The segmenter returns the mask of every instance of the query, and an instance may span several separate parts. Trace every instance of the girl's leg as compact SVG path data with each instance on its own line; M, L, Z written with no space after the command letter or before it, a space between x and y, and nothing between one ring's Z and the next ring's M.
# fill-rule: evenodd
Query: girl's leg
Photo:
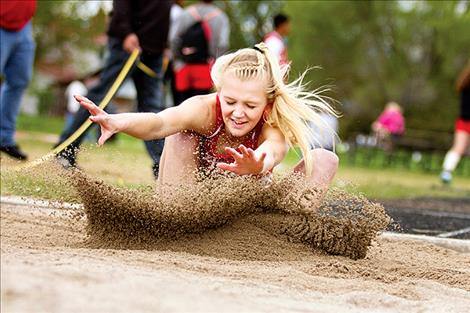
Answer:
M470 142L470 134L464 131L457 130L455 133L453 146L451 150L457 153L461 156L464 154Z
M317 148L310 151L312 158L312 171L311 175L308 175L307 178L315 187L322 191L326 191L327 190L335 175L338 167L339 160L337 156L332 152L325 149L321 149ZM305 161L301 160L294 168L294 172L299 173L306 175Z
M470 142L470 134L464 131L457 130L454 135L454 139L452 148L448 151L444 159L443 166L443 170L440 175L442 182L447 184L451 182L452 178L452 173L455 169L460 161L461 157L465 152Z
M178 184L182 183L195 182L195 172L197 168L197 155L196 153L199 140L197 135L185 132L181 132L166 138L164 147L160 163L158 182L166 184Z
M321 203L323 198L327 191L330 184L336 173L338 165L338 158L333 152L323 149L314 149L310 151L312 158L312 173L306 176L306 166L304 158L293 169L294 173L298 173L303 176L305 175L308 182L307 184L294 184L288 179L282 180L278 185L280 195L278 203L276 205L279 209L284 210L289 213L298 212L309 213L317 210Z

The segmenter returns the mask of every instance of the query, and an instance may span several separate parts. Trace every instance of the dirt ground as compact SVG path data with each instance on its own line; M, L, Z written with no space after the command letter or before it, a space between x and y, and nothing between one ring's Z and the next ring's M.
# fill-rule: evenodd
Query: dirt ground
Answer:
M196 235L189 235L177 240L163 242L151 250L111 249L97 248L90 245L85 228L86 220L70 210L60 209L41 209L25 206L1 204L1 312L261 312L467 312L470 305L470 255L423 243L379 238L370 249L366 258L358 260L329 255L264 231L259 225L260 217L245 217L228 226Z

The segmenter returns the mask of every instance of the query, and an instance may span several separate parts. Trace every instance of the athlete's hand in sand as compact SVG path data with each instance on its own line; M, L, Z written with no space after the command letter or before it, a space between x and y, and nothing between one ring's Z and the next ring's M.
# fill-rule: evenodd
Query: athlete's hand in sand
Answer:
M256 155L254 150L250 148L246 148L244 145L240 145L239 148L240 152L232 148L228 147L225 148L225 151L234 158L234 162L229 164L230 163L217 163L217 167L224 170L230 171L239 175L257 175L262 173L264 166L264 161L266 157L266 153L263 153L259 156Z
M87 98L79 95L74 95L74 97L79 103L83 107L88 110L91 115L89 118L92 122L99 124L101 128L101 135L98 141L98 145L103 145L107 139L108 139L114 134L120 131L119 125L118 121L112 118L110 114L107 113Z

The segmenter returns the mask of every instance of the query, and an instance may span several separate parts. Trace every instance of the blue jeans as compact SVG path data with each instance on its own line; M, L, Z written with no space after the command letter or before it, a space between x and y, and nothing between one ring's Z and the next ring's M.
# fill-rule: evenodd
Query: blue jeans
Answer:
M0 87L0 146L11 146L16 144L15 139L16 122L20 107L22 96L31 78L34 58L35 45L32 36L31 20L19 31L13 32L0 28L0 74L4 79Z
M134 66L128 74L132 79L136 88L137 94L137 112L153 112L158 113L164 109L162 98L162 54L156 55L149 55L144 53L140 56L140 60L158 74L156 78L152 78ZM109 54L106 60L105 65L100 77L100 82L88 92L87 97L92 101L98 105L115 80L130 55L122 49L122 41L115 38L110 37L108 43ZM72 134L87 120L90 115L86 109L81 107L76 113L73 121L70 126L64 129L61 135L59 144L66 140ZM158 140L144 141L147 150L154 163L154 172L158 173L158 167L164 143L163 139ZM66 158L73 164L75 164L76 152L82 141L86 132L66 148L61 155Z

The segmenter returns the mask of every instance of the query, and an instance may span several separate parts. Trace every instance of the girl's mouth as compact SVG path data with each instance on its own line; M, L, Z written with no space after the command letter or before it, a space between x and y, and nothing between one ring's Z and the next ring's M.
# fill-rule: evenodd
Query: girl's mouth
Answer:
M234 128L239 129L243 128L246 123L249 123L247 122L237 121L233 119L230 119L231 123Z

